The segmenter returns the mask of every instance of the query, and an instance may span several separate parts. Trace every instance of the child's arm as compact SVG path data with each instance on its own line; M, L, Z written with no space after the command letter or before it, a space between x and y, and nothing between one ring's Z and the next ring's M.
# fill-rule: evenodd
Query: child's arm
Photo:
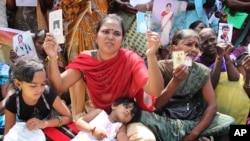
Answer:
M129 139L127 135L127 126L125 125L123 125L120 129L117 134L117 141L129 141Z
M16 121L16 115L9 111L10 110L5 109L5 123L4 134L5 136L14 125Z
M56 97L52 106L59 115L60 116L57 116L48 120L40 120L36 118L32 118L27 121L26 124L27 128L31 130L38 128L45 129L43 128L50 127L59 127L63 125L65 125L71 122L72 121L72 117L69 109L66 105L60 98L61 97L57 96Z
M48 120L40 120L36 118L29 119L26 123L26 126L31 130L36 128L40 128L43 129L47 127L56 127L68 124L69 123L72 121L72 116L69 109L66 105L60 98L61 97L57 96L56 97L52 106L59 115L54 118L52 118Z
M106 131L105 131L97 126L90 125L89 122L95 118L102 110L100 109L96 109L92 111L85 115L81 118L79 118L76 122L76 127L80 130L90 134L96 138L97 140L101 140L106 137Z
M61 100L59 96L57 96L53 104L53 107L55 110L60 116L58 116L57 115L56 120L52 119L54 122L50 124L52 126L49 126L49 124L46 126L49 127L55 127L59 125L65 125L71 122L72 120L72 116L70 111L66 104ZM61 119L61 124L60 122Z
M96 127L89 125L89 122L95 118L102 110L100 109L96 109L92 111L85 115L81 118L76 121L76 126L79 130L84 131L88 133L91 133L94 128L96 128Z

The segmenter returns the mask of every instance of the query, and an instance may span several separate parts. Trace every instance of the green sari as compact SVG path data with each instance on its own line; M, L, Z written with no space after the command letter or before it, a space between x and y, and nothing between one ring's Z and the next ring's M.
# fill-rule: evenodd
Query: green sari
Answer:
M199 122L199 118L192 120L188 120L172 119L168 117L160 115L155 112L150 113L150 112L143 111L141 116L140 121L150 129L155 135L158 141L178 141L183 140L184 137L189 134L192 130ZM210 76L210 72L208 68L201 64L194 62L189 69L189 76L179 85L178 89L174 95L182 96L193 95L197 92L203 87ZM208 128L201 133L201 136L215 136L225 134L229 132L229 128L230 124L234 123L234 119L231 117L217 112L212 122ZM172 73L171 69L166 66L165 60L159 62L159 67L163 74L165 86L168 84L172 77Z

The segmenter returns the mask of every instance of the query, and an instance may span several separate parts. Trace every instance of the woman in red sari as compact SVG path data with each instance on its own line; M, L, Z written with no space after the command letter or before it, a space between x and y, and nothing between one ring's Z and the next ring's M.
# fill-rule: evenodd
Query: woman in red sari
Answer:
M65 68L67 70L60 74L57 63L57 44L53 35L47 34L44 44L44 48L48 56L49 63L48 64L49 69L48 70L49 79L52 85L59 93L66 90L80 79L84 79L86 83L90 99L93 103L94 107L103 109L109 112L112 104L117 98L126 97L134 98L141 108L149 111L153 110L153 107L144 103L144 91L149 95L155 97L159 96L163 87L163 80L157 63L156 52L160 45L160 38L158 33L149 31L146 35L147 41L146 46L147 50L146 54L148 59L148 68L145 67L144 61L137 53L121 47L124 31L122 20L120 17L114 14L109 14L101 20L97 26L96 42L97 48L96 50L87 50L83 52Z

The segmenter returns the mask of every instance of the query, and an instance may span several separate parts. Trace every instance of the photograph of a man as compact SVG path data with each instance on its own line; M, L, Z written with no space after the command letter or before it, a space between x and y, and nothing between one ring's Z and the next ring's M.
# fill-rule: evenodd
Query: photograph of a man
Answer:
M233 28L231 24L223 23L219 23L219 27L218 40L219 41L227 43L231 42L232 36L232 32Z
M222 28L222 33L220 37L221 39L222 40L226 42L229 40L228 34L229 34L230 29L228 25L223 25Z
M29 44L25 43L23 40L23 35L21 34L19 35L18 36L18 44L15 48L15 52L16 52L18 56L25 56L25 55L30 53L31 52L31 48Z
M144 14L144 20L140 23L139 28L139 32L144 33L148 32L146 31L149 30L150 30L150 24L149 20L150 18L148 14Z

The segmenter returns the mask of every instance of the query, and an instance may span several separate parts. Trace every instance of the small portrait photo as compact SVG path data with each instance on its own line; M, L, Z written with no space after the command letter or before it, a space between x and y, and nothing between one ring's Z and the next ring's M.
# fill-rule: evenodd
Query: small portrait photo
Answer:
M60 34L61 31L60 26L60 20L57 20L53 21L53 33L56 34Z
M150 31L151 21L151 13L137 12L137 16L136 14L137 20L137 32L144 33L146 33L149 29Z
M36 55L36 50L33 42L32 37L30 32L23 32L25 33L15 35L13 38L13 49L15 53L16 53L18 57L26 56L27 55L32 56L36 56L37 54Z
M171 39L170 38L171 31L174 25L173 26L173 21L174 21L177 15L185 11L187 6L187 2L186 1L168 0L154 0L152 12L152 16L151 27L152 31L155 31L159 33L161 37L161 45L164 46L168 45L169 44Z
M219 23L218 37L218 41L220 42L231 43L232 38L233 28L232 24L223 23Z

